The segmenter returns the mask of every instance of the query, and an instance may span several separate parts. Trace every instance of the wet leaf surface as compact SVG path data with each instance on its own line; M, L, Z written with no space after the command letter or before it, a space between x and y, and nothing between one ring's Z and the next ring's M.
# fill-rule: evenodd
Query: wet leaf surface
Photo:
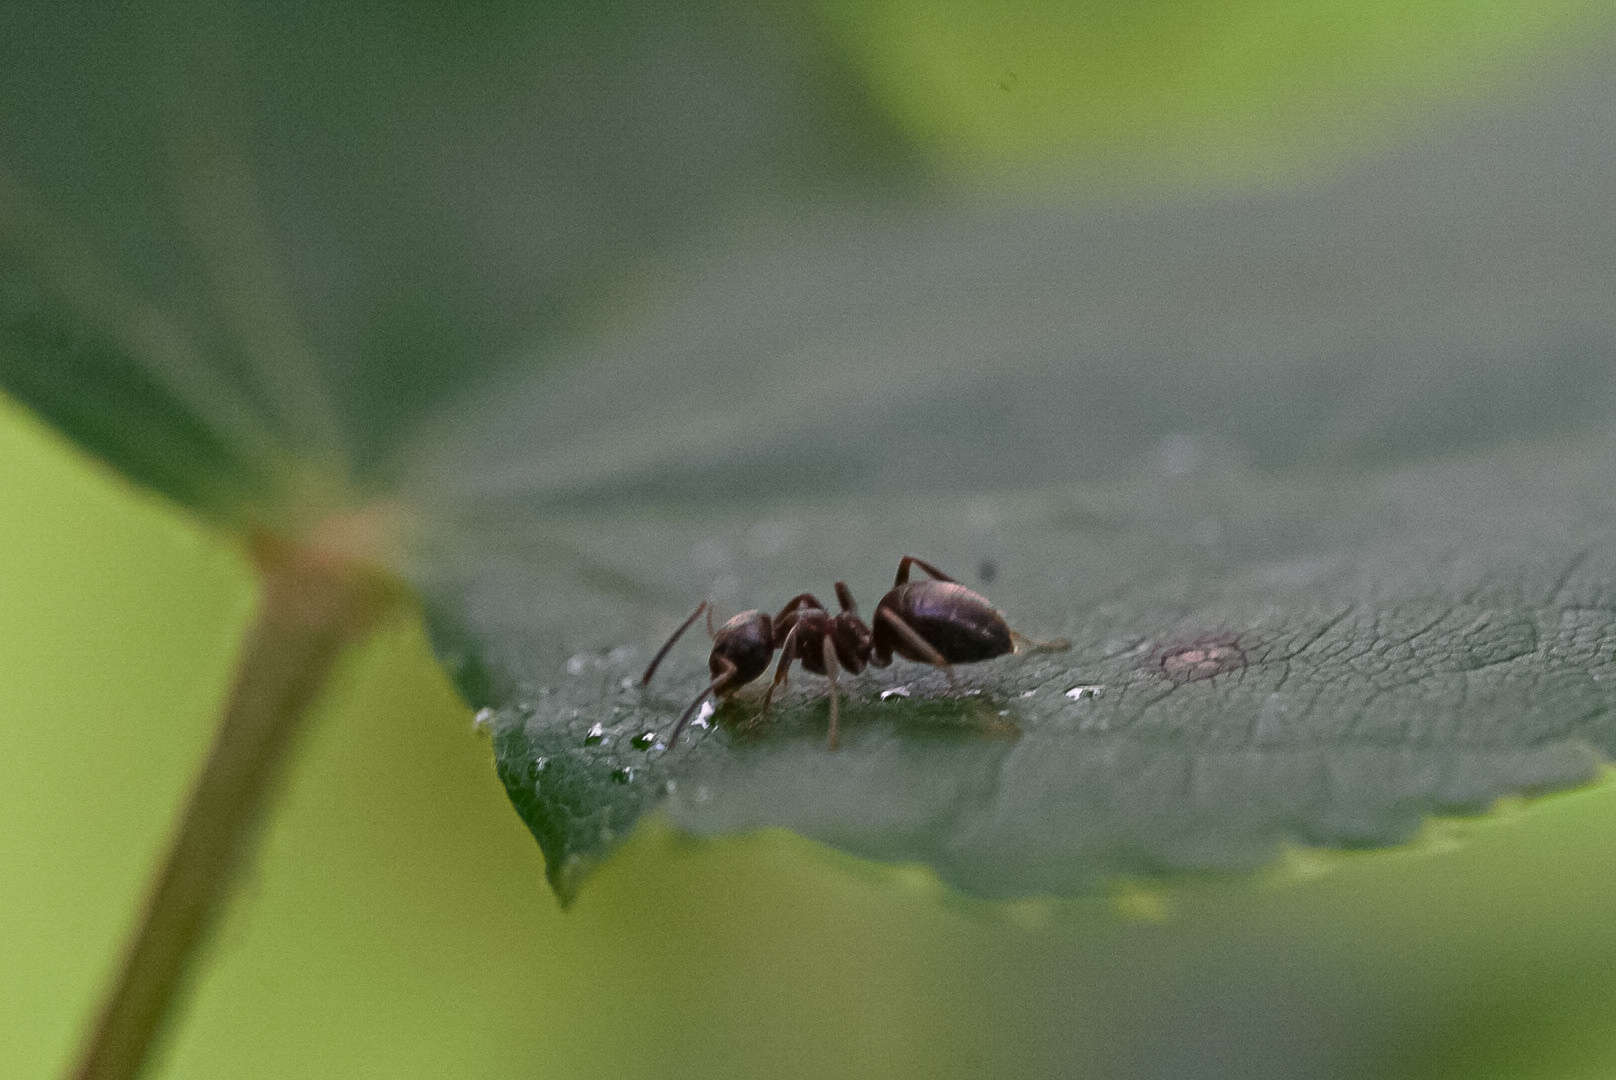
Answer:
M890 579L877 558L917 543L983 590L1028 637L1070 639L1069 651L1027 653L959 669L964 695L955 699L939 673L906 662L843 681L842 750L826 751L827 683L802 672L766 721L756 694L743 694L667 750L671 720L707 680L703 639L683 640L649 689L637 683L646 661L677 621L672 608L626 604L582 587L571 590L572 607L554 605L565 583L508 578L477 594L469 611L487 663L517 676L485 714L507 791L546 849L557 888L569 895L588 867L651 808L698 834L781 825L873 859L926 862L955 885L991 897L1085 890L1113 876L1246 869L1273 857L1283 844L1370 847L1406 840L1428 813L1478 813L1502 796L1555 790L1590 780L1616 746L1609 678L1616 673L1616 558L1603 482L1616 457L1603 442L1572 455L1514 450L1463 464L1411 467L1356 481L1308 485L1225 475L1162 477L1125 491L1061 488L961 501L905 499L779 511L767 517L579 520L578 534L616 541L596 553L646 581L685 582L693 599L716 577L740 603L770 603L846 576L867 613Z

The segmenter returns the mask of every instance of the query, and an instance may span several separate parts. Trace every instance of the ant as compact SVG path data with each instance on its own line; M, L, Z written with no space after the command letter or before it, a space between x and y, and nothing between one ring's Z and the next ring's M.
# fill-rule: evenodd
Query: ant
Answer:
M986 599L919 558L905 555L900 561L894 583L875 608L872 628L859 617L851 592L843 581L834 585L841 611L833 615L809 592L794 597L772 618L762 610L742 611L714 630L711 604L704 600L656 653L640 682L647 685L666 654L704 611L713 645L708 664L712 679L679 718L667 742L670 750L699 707L711 694L727 700L735 691L764 673L777 649L782 654L762 708L767 712L775 690L786 684L790 665L799 660L804 670L830 678L831 698L828 748L838 749L838 666L856 675L869 666L888 667L894 655L943 669L954 692L959 690L951 665L983 661L1013 652L1019 637ZM926 573L932 580L909 581L912 566Z

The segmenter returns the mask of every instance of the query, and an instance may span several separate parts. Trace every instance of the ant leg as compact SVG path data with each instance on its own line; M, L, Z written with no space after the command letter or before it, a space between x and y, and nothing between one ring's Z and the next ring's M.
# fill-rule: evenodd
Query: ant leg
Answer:
M652 659L641 680L641 685L647 685L653 676L655 671L672 647L703 612L707 612L709 636L713 634L711 605L704 600L681 625L677 628Z
M714 678L682 713L668 740L667 749L671 750L684 729L692 719L698 708L707 697L717 691L735 675L736 667L733 662L721 656L716 658L729 669Z
M782 655L776 670L775 677L765 693L762 709L763 714L767 714L776 688L786 685L790 665L796 657L796 644L798 624L793 624L781 646Z
M1016 645L1015 651L1019 652L1024 650L1033 653L1049 653L1070 651L1071 643L1069 639L1062 637L1047 641L1035 641L1012 629L1009 634Z
M837 681L837 660L829 634L822 639L825 668L830 682L830 713L828 743L828 749L833 752L839 749L838 729L839 725L839 695Z
M837 581L835 585L835 590L842 611L856 614L856 604L850 590L844 582Z
M901 559L895 580L894 587L908 583L911 564L917 566L935 580L946 582L955 582L955 579L945 574L932 565L912 555L906 555Z
M877 613L877 618L883 618L925 662L943 670L949 681L952 692L957 695L959 691L959 685L950 665L940 652L927 642L906 622L889 608L880 608Z

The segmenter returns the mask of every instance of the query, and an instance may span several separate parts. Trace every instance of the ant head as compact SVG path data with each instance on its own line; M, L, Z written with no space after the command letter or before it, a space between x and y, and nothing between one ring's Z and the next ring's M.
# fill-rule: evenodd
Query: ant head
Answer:
M754 610L741 613L723 624L715 635L709 659L709 669L715 678L714 691L723 694L754 679L765 670L775 650L775 631L769 615L761 611Z

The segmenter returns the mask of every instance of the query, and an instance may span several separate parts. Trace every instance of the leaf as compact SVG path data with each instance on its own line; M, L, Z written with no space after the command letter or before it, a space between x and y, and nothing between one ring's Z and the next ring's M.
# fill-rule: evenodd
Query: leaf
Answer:
M278 498L277 464L263 446L255 447L214 425L178 397L117 342L101 336L78 320L43 312L16 312L0 323L0 354L4 357L7 390L21 402L51 416L58 428L101 459L117 463L130 479L219 519L240 522L252 518L252 506L272 505Z
M785 8L743 12L718 3L541 6L489 3L432 11L383 5L290 4L263 10L206 0L147 0L88 13L19 2L0 18L0 385L133 479L225 523L326 514L390 490L417 425L521 351L530 358L594 323L605 291L633 292L637 271L671 243L746 204L818 199L816 192L901 186L913 175L904 147L801 18ZM267 490L245 471L282 473Z
M909 141L977 123L959 102L918 120L870 62L870 27L831 26L844 56L792 11L710 4L613 10L485 4L446 14L379 6L242 9L163 0L87 15L15 4L1 17L0 384L126 474L233 528L288 531L371 502L414 529L397 565L427 596L443 657L494 733L505 780L565 891L652 807L697 832L783 823L866 855L930 861L957 883L993 895L1087 887L1110 874L1249 866L1282 842L1389 843L1425 813L1576 782L1606 752L1600 692L1604 429L1612 415L1608 85L1572 86L1537 115L1454 135L1318 190L1163 205L955 202L929 185ZM1014 658L966 673L978 695L952 700L934 673L849 681L848 749L821 749L823 702L803 675L768 728L711 731L664 756L632 738L665 727L700 685L700 642L688 641L653 690L621 686L699 597L747 607L847 578L869 608L904 551L962 572L999 567L985 589L1029 635L1070 637L1070 652ZM1034 123L1033 149L1073 145Z
M781 825L868 858L925 862L953 884L989 897L1089 890L1117 876L1250 869L1289 844L1373 847L1404 841L1429 813L1480 813L1499 799L1585 783L1612 754L1612 545L1616 329L1609 307L1607 183L1531 167L1560 138L1604 156L1609 113L1592 123L1573 93L1551 109L1416 152L1316 194L1151 210L965 210L823 222L805 232L759 230L670 277L662 304L558 368L445 425L417 475L444 531L422 580L446 658L483 715L508 793L545 850L552 882L565 897L648 811L700 835ZM680 644L650 689L635 684L652 652L702 598L728 613L848 582L868 613L903 553L922 555L981 590L1031 639L1070 638L1070 652L1026 654L960 670L968 694L954 700L940 675L905 664L844 681L843 750L827 752L825 682L800 672L768 724L745 694L669 752L660 743L707 677L699 631Z
M579 587L560 609L529 606L568 592L560 581L489 580L470 606L497 665L522 675L486 716L507 790L550 857L552 878L563 893L648 810L659 805L680 827L703 834L781 825L872 859L927 862L954 885L989 896L1082 891L1118 875L1252 868L1286 845L1377 846L1406 840L1428 813L1479 813L1503 795L1548 791L1590 780L1616 747L1609 679L1616 671L1611 520L1603 488L1616 454L1602 443L1583 445L1575 466L1553 453L1503 452L1461 465L1413 467L1361 482L1280 485L1212 471L1139 483L1126 492L1063 488L969 499L899 499L781 510L769 517L580 518L571 526L646 581L677 575L702 595L696 556L737 594L773 600L847 575L868 611L884 583L864 570L879 552L903 551L923 536L928 556L939 551L998 566L993 583L980 585L1029 637L1070 637L1071 652L1021 655L959 671L967 696L953 700L941 676L910 664L843 680L843 749L826 752L824 681L799 673L771 723L757 727L756 695L720 711L718 727L664 748L670 721L707 679L700 643L680 645L659 684L642 690L636 677L672 621L587 638L589 591Z

